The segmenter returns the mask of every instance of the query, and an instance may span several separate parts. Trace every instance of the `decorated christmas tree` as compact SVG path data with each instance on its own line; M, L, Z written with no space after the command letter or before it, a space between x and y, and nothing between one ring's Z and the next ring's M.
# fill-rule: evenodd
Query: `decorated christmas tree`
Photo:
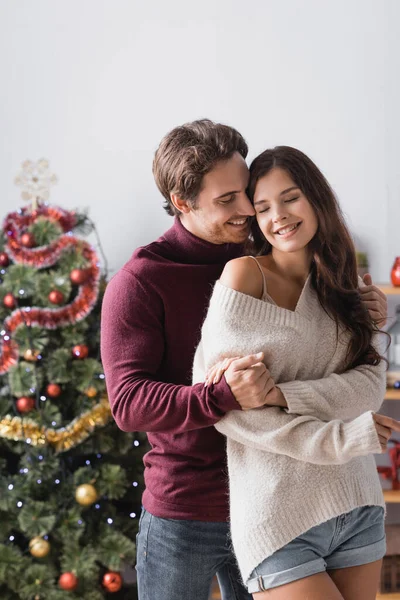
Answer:
M134 598L135 593L124 574L135 562L135 545L142 481L142 455L146 445L142 435L122 433L112 421L99 352L100 307L106 279L105 266L101 269L98 253L101 249L95 226L84 212L70 211L48 204L50 187L56 180L45 159L37 162L25 161L16 182L22 189L22 196L29 204L6 216L0 237L0 600L56 600L81 598L87 600ZM94 246L85 239L88 235L95 236Z

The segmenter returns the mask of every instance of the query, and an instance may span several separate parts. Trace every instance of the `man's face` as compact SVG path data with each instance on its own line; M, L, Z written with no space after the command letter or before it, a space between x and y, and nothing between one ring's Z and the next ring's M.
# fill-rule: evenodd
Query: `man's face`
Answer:
M181 220L185 227L192 233L198 237L215 244L234 243L242 243L247 239L250 228L250 219L255 213L246 193L249 177L249 172L245 161L239 153L235 153L230 159L218 163L203 179L201 192L199 194L194 208L190 207L188 211L181 214Z

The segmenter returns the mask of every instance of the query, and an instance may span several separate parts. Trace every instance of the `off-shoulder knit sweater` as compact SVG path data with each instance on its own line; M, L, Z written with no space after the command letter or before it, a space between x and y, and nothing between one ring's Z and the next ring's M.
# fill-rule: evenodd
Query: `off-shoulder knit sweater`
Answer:
M309 275L294 311L278 307L272 300L257 299L216 283L202 331L202 338L194 359L193 383L204 381L206 370L224 357L245 355L261 351L265 352L265 363L288 401L288 409L266 407L249 411L230 411L215 427L227 437L227 447L230 494L231 536L243 580L247 580L256 566L277 550L314 526L357 507L368 505L385 506L373 454L381 452L372 414L382 403L385 390L385 365L383 361L377 366L363 365L342 373L349 337L342 329L337 336L336 325L320 305Z

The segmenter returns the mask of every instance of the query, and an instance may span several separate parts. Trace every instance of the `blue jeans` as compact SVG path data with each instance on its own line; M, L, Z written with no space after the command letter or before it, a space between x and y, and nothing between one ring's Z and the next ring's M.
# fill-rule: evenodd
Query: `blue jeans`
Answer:
M137 537L137 571L139 600L208 600L213 576L216 575L221 589L222 600L253 600L251 596L242 585L236 562L229 543L229 525L224 522L208 522L168 519L156 517L143 509L139 523L139 531Z

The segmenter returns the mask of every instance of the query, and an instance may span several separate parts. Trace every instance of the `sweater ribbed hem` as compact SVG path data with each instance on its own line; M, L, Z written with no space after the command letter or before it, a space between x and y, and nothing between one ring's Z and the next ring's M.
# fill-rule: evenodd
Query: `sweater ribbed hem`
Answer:
M302 415L310 413L310 407L312 404L310 397L313 391L308 384L301 381L291 381L289 382L279 383L278 386L285 398L287 405L287 409L285 409L288 414L297 414Z
M284 508L270 520L264 520L252 528L245 531L245 535L236 536L234 529L232 533L232 541L244 583L249 578L253 570L265 559L297 537L314 527L340 515L362 506L381 506L386 510L383 494L379 485L371 486L371 480L367 477L360 476L349 481L345 480L336 483L334 488L313 490L313 497L312 502L306 497L296 501L296 505L288 509Z
M370 454L380 454L382 451L372 411L369 411L354 419L343 424L344 439L340 441L343 454L348 457L348 460L356 456L366 456Z

